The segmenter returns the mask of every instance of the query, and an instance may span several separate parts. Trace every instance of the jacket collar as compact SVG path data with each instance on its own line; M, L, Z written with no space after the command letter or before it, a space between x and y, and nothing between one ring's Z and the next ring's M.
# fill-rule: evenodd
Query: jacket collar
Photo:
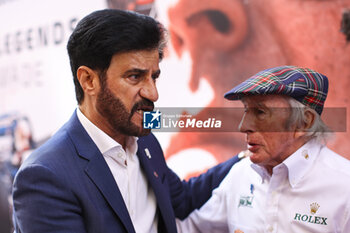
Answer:
M70 137L74 144L78 154L82 159L88 160L87 164L85 168L85 172L87 175L97 187L105 198L113 210L117 215L128 231L129 232L135 233L133 225L126 206L117 185L111 172L101 153L95 144L89 136L79 121L75 111L73 115L70 119L65 126L67 130Z
M82 158L88 161L85 172L101 192L111 207L121 220L128 232L135 232L130 216L121 194L110 170L101 153L81 124L77 116L76 112L75 112L65 126L76 148L78 155ZM154 136L151 134L144 137L140 137L138 141L138 147L137 156L148 180L155 194L159 210L168 232L176 232L176 227L175 218L169 194L163 183L166 175L157 165L164 157L160 146Z
M156 196L157 204L160 211L161 216L164 221L167 232L176 232L176 227L175 218L171 202L169 193L168 188L163 185L166 174L163 174L169 170L165 166L165 170L160 167L165 165L159 163L159 162L163 160L165 164L164 156L160 146L157 141L153 134L149 135L144 137L139 138L138 143L138 150L137 154L139 158L140 163L154 192Z

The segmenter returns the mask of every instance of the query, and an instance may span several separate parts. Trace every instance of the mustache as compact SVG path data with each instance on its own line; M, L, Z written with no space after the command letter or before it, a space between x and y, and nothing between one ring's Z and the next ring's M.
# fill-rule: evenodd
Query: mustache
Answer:
M154 103L151 101L147 99L143 99L139 101L140 102L135 103L131 110L131 115L133 115L137 110L141 109L145 111L153 111L154 107Z

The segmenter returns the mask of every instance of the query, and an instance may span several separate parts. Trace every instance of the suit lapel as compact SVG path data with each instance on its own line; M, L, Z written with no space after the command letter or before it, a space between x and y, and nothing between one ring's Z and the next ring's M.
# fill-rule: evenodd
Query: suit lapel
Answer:
M89 163L85 170L85 171L90 178L95 184L101 192L107 201L114 211L118 216L123 223L126 228L130 232L135 232L133 225L126 206L123 199L121 194L112 174L111 173L109 168L101 154L94 157ZM104 161L99 161L102 159Z
M70 121L71 127L68 126L70 136L72 140L75 145L79 155L80 156L88 160L88 163L84 171L97 187L105 198L113 210L121 220L127 230L131 233L135 233L135 231L130 217L128 211L118 187L110 170L102 155L79 121L76 114L75 112Z
M176 229L175 218L171 204L170 197L166 190L167 190L163 183L165 174L159 171L154 165L154 159L152 153L155 155L151 144L146 142L143 137L138 140L138 150L137 155L139 159L140 163L151 186L156 196L157 204L166 227L168 232L174 232L174 229ZM148 147L145 146L148 144Z

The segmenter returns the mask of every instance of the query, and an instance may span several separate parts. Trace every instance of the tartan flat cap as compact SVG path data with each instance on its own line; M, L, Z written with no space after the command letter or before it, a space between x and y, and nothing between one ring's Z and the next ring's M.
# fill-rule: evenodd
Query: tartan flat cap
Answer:
M292 66L283 66L279 67L271 68L260 72L256 74L242 83L235 87L224 95L225 98L231 100L238 100L245 96L254 95L260 95L277 94L290 96L305 105L315 110L320 115L321 115L328 90L328 81L327 77L317 72L307 68L303 68Z

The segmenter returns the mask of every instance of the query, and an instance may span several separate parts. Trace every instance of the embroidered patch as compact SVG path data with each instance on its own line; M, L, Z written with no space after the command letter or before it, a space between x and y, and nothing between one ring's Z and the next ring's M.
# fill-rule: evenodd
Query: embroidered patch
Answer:
M252 201L253 203L254 196L240 196L239 204L238 207L243 206L248 207L252 207Z
M307 214L305 214L295 213L295 215L294 220L297 221L308 223L323 225L327 225L327 218L325 217L319 216L315 216L315 215L318 210L320 206L318 203L314 202L310 204L310 211L311 215Z

